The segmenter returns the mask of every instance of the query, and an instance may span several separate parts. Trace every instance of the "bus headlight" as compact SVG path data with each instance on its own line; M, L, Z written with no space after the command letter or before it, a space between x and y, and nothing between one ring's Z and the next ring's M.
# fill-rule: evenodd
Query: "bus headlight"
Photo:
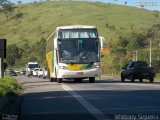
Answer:
M59 69L69 70L68 69L66 66L59 66Z
M95 68L100 68L100 65L96 64L92 65L93 70Z

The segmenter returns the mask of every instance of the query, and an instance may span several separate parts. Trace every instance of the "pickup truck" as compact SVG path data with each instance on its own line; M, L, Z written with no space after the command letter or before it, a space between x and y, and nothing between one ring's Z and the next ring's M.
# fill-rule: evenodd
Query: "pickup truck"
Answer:
M154 82L155 72L154 74L153 68L147 66L149 65L144 61L136 61L134 62L129 62L126 66L122 68L121 77L121 81L124 82L126 78L127 79L130 79L132 83L133 82L134 82L135 79L139 79L141 83L142 81L143 83L143 79L148 79L151 81L149 82Z
M38 77L43 77L45 79L47 76L47 70L44 68L40 68L38 72L37 70L37 73Z
M33 76L38 76L38 71L41 69L39 68L34 68L33 71Z

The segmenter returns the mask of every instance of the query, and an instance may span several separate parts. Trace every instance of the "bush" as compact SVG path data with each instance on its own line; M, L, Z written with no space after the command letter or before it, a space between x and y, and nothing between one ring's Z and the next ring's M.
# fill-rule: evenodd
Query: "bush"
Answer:
M21 90L21 86L17 83L16 79L9 76L6 76L2 79L0 79L0 96L3 96L9 93L12 93L16 95L20 94Z

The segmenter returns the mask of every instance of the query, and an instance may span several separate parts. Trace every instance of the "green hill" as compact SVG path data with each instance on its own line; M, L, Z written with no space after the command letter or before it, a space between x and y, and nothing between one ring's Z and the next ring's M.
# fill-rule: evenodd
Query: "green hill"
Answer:
M104 36L106 39L106 45L110 45L111 42L112 50L117 51L119 46L123 48L122 46L126 44L126 40L125 39L121 42L120 36L125 38L127 36L134 31L134 32L139 33L143 33L143 31L149 28L154 25L159 23L160 19L160 12L147 10L134 7L125 6L119 5L96 2L69 1L60 1L58 2L41 2L25 4L20 4L15 6L15 9L13 14L7 22L6 18L2 12L0 14L0 38L6 38L8 41L8 46L13 45L8 48L8 53L7 62L11 61L10 62L10 66L14 65L20 67L25 66L26 62L31 61L39 61L43 66L46 64L44 60L45 45L45 41L49 36L53 32L57 26L81 24L84 25L92 25L97 26L100 36ZM104 68L115 69L119 65L119 60L118 62L120 56L115 57L114 53L113 55L105 55L102 61ZM118 45L117 42L118 41L123 44L123 45ZM124 58L128 61L130 57L126 57ZM14 47L15 43L19 48ZM132 54L127 55L132 57ZM123 59L120 63L125 61ZM102 70L106 72L106 69ZM127 42L128 45L129 38ZM134 43L133 41L130 43Z
M57 26L68 25L80 24L89 25L96 25L99 31L99 35L104 36L108 40L115 40L119 34L126 34L132 29L138 30L142 29L147 28L158 22L159 22L160 16L156 17L155 18L154 11L150 11L133 7L124 6L94 2L66 1L68 2L63 1L59 2L43 2L26 4L16 5L13 17L7 22L2 12L0 15L0 38L6 38L8 41L8 45L15 43L20 46L23 40L28 40L32 44L38 41L42 38L48 39L48 37L53 31Z

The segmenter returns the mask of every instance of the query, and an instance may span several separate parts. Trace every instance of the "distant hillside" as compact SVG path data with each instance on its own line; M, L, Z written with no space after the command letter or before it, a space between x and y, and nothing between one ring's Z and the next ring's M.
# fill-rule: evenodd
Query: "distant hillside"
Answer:
M0 38L4 38L8 39L8 44L15 43L20 46L22 41L27 40L32 44L38 41L42 38L48 39L48 37L53 31L57 26L68 25L80 24L89 25L96 25L99 31L99 35L104 36L108 41L117 39L118 36L122 34L127 34L131 30L139 30L147 28L160 21L160 15L156 17L154 11L150 11L133 7L101 3L97 2L80 2L76 1L76 2L72 1L68 2L60 1L62 2L48 2L34 3L17 5L14 13L13 18L8 21L7 22L3 14L4 13L0 13Z

